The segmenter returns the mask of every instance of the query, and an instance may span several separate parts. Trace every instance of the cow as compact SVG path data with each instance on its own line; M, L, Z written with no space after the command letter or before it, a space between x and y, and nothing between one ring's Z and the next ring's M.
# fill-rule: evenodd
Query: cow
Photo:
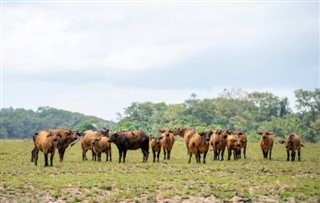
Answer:
M268 159L268 153L269 155L269 160L271 160L272 150L274 142L274 137L273 132L267 131L260 131L256 133L259 134L261 136L260 141L260 146L263 153L264 159Z
M300 155L301 145L303 148L303 146L300 141L300 137L299 136L295 134L292 134L287 137L287 138L283 140L279 140L280 145L285 143L285 145L287 153L287 161L289 161L289 156L290 158L289 151L293 151L291 153L291 161L295 161L296 150L297 152L298 150L298 161L300 161Z
M192 154L194 154L196 159L197 164L198 163L201 163L201 159L200 154L204 154L203 157L203 163L206 163L206 155L208 151L209 147L209 142L212 131L210 130L211 131L207 131L199 132L195 133L190 140L189 145L189 159L188 163L191 163Z
M156 161L156 157L157 158L157 162L159 162L159 158L161 151L162 143L161 139L162 141L162 137L157 136L156 138L156 136L152 136L151 144L151 148L153 153L153 162L155 162Z
M237 138L236 144L239 149L239 151L238 149L236 156L238 158L236 159L241 158L241 149L243 149L243 153L245 160L246 158L246 153L247 141L247 137L245 132L238 131L234 131L233 133Z
M196 130L192 128L179 128L175 130L172 132L176 135L178 135L183 138L186 145L187 151L188 156L189 154L189 142L191 138L196 132Z
M96 138L98 138L104 136L108 136L110 132L109 130L102 131L94 130L88 130L81 134L83 136L80 141L81 143L82 155L82 159L83 161L87 160L86 153L89 150L93 151L92 152L92 160L96 160L96 155L92 148L92 140Z
M214 157L213 155L213 160L219 160L221 153L221 161L223 160L224 154L225 149L227 144L227 138L229 134L230 136L232 132L227 129L219 129L215 131L214 131L211 137L210 142L211 145L213 149Z
M92 138L91 145L92 143L92 149L94 153L95 153L97 157L97 161L101 162L101 154L104 153L106 154L106 161L112 161L111 144L109 141L109 137L107 136L102 136L100 137Z
M228 156L228 160L230 160L232 152L233 151L234 156L234 160L238 159L238 155L241 151L240 152L241 147L242 146L237 144L238 136L237 136L233 134L232 134L227 137L227 144Z
M63 160L66 148L68 148L68 147L71 143L76 141L77 140L77 136L81 136L81 134L77 131L72 131L68 129L62 128L58 128L60 129L52 129L49 131L56 132L60 132L61 136L57 143L57 147L59 154L60 162L63 162Z
M57 143L58 139L62 136L58 133L60 132L52 132L48 130L43 130L38 132L33 135L35 149L33 151L35 165L37 165L39 151L41 151L44 153L45 163L45 167L47 167L49 166L48 161L48 155L50 152L50 166L53 166L53 159L55 152L55 150L57 146Z
M147 162L149 154L149 136L144 131L140 130L136 130L132 131L126 131L110 133L109 138L109 142L113 142L117 147L119 152L119 163L121 163L121 157L124 164L125 162L127 150L136 150L140 148L142 152L143 156L143 162Z
M170 160L171 151L173 147L175 139L174 137L173 130L167 128L165 129L159 129L159 133L160 131L162 134L162 143L164 155L164 160Z

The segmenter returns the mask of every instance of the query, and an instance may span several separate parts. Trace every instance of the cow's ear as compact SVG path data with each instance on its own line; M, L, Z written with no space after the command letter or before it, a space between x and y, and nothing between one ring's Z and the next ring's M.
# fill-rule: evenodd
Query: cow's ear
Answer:
M204 132L199 132L199 135L202 136L206 133Z
M229 130L225 131L227 132L227 134L231 135L233 132Z
M286 142L283 140L279 140L280 145L281 144L284 144Z
M241 141L244 142L247 140L244 138L242 138Z
M258 133L256 134L262 135L264 134L260 131L259 131L255 133Z
M169 132L172 133L174 132L170 129Z
M273 135L273 132L267 131L269 132L266 132L267 135Z
M164 133L166 131L164 130L159 129L159 132Z
M164 137L160 136L159 139L162 139Z

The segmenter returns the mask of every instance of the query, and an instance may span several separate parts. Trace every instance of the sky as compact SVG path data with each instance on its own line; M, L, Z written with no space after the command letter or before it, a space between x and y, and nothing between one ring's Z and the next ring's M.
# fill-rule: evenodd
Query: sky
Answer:
M1 0L1 108L22 108L35 110L42 105L112 120L117 120L117 112L121 113L133 102L164 102L168 104L183 103L193 92L200 99L217 97L224 89L239 88L248 92L259 91L272 93L280 98L287 97L294 107L294 91L298 89L313 90L320 87L319 48L319 1L192 1L78 1L17 1Z

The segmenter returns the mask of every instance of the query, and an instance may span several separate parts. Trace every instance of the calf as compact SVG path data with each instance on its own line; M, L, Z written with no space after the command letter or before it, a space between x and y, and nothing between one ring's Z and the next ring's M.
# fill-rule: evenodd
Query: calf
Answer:
M55 152L55 150L57 146L57 143L58 139L62 136L58 133L60 132L55 133L48 130L44 130L34 134L33 139L34 137L34 145L35 147L33 151L35 165L37 165L39 151L41 151L44 153L45 163L45 167L49 166L48 161L48 155L50 152L50 166L53 166L53 159Z
M189 154L189 143L191 138L196 132L196 130L192 128L179 128L172 132L176 135L178 135L183 138L186 145L187 150L187 154Z
M300 154L301 146L303 146L300 141L300 137L299 136L295 134L290 134L286 139L282 140L279 141L280 144L284 144L285 142L285 145L287 153L287 161L289 161L289 151L293 151L291 153L291 161L295 161L296 150L297 152L298 150L298 161L300 161Z
M227 144L227 138L231 133L232 132L227 129L219 129L215 131L214 131L211 137L210 142L211 145L213 149L214 157L213 155L213 160L219 160L221 153L221 160L223 160L224 154L225 149Z
M233 133L236 137L237 139L236 144L239 149L238 150L236 155L237 159L240 158L241 158L241 149L243 149L243 153L245 160L246 158L246 152L247 142L247 138L246 133L239 131L234 131Z
M113 142L117 147L119 152L119 163L121 163L121 157L123 162L124 164L125 162L127 150L135 150L140 148L143 154L143 162L147 162L149 154L149 136L143 131L139 130L135 130L133 131L127 131L111 133L109 136L109 142Z
M260 131L256 133L260 135L261 135L260 142L260 146L263 153L264 159L267 159L268 157L268 152L269 154L269 160L271 160L272 150L274 142L274 137L273 132L267 131Z
M101 161L101 154L104 153L106 154L106 161L112 161L111 144L109 141L109 137L105 136L103 136L101 137L93 138L91 142L92 146L92 149L94 153L95 153L97 157L97 161Z
M238 159L238 154L240 153L240 149L241 145L239 146L237 143L237 141L238 137L236 135L232 134L227 137L227 144L228 156L228 160L230 160L232 152L233 151L234 156L234 160Z
M203 163L206 163L206 155L208 151L209 147L209 142L212 131L206 131L202 132L199 132L193 135L189 143L189 159L188 163L191 163L192 154L194 154L196 158L196 162L199 163L201 163L201 159L200 154L204 154L203 157Z
M159 158L161 151L162 143L161 141L162 137L159 137L153 136L151 142L151 146L153 154L153 162L155 162L157 156L157 162L159 162Z
M158 131L162 133L162 143L164 155L164 159L170 160L171 151L173 147L174 143L175 140L174 135L172 130L167 128L167 129L160 130Z
M87 159L86 155L87 151L91 150L92 152L92 160L96 160L96 155L94 151L93 152L92 141L93 139L102 137L103 136L108 136L109 132L109 130L104 131L88 130L81 134L83 136L80 141L81 142L82 156L82 161L87 160Z

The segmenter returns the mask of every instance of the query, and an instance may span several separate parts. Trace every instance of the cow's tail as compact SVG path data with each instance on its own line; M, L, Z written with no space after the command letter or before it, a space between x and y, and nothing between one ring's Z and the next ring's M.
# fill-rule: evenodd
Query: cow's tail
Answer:
M302 147L304 147L304 145L302 144L299 145Z
M70 144L71 147L77 143L77 141L78 143L80 139L78 139L76 140Z

